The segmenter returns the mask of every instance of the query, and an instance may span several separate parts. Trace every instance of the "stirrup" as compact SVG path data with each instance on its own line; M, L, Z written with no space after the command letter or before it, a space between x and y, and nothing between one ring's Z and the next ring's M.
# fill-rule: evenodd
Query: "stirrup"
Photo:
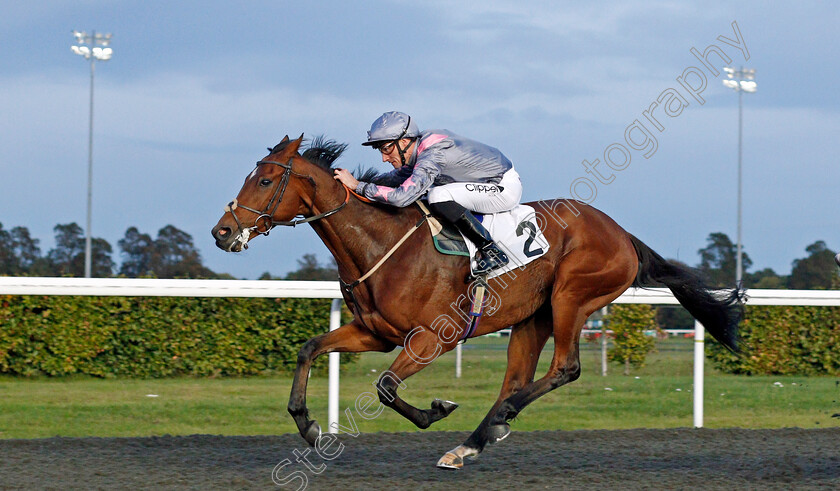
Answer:
M483 275L493 270L503 267L509 263L509 260L505 253L498 248L495 244L491 242L479 251L476 256L476 265L472 273L477 276Z

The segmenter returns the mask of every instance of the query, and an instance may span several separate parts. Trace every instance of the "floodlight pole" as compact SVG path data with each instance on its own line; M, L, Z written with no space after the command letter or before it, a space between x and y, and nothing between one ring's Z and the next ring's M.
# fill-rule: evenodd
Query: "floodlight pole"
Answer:
M739 109L738 128L738 164L737 187L737 244L736 267L736 284L739 288L741 285L743 272L742 255L742 125L742 104L743 90L738 90Z
M86 278L90 278L92 274L92 188L93 164L93 144L95 65L96 60L106 61L112 57L112 50L108 46L110 42L111 34L98 34L94 31L89 35L84 32L73 31L77 44L72 46L73 52L83 56L90 61L90 86L88 156L87 196L85 238L85 252L84 273Z
M95 69L95 57L90 56L90 89L89 122L88 157L87 192L85 239L85 254L84 273L86 278L90 278L92 274L92 187L93 165L93 139L94 117L94 91Z
M736 261L736 283L739 287L742 281L743 273L742 250L742 158L743 96L743 92L746 91L751 93L756 91L756 84L754 81L755 70L742 68L738 70L730 67L723 68L728 78L723 81L724 85L737 91L738 95L738 158L737 181L737 235L736 240L737 244Z

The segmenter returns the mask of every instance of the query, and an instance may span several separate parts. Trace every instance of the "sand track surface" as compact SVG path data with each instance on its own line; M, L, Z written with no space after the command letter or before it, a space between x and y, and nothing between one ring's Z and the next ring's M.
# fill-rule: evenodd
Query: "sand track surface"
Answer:
M368 489L641 489L840 489L840 428L759 430L723 429L678 429L656 430L513 432L506 440L488 448L460 471L436 469L437 458L463 441L469 434L457 432L377 433L353 436L343 435L323 452L333 460L323 459L297 435L228 437L204 435L138 438L53 438L33 440L0 440L0 489L300 489ZM288 465L277 467L287 459Z

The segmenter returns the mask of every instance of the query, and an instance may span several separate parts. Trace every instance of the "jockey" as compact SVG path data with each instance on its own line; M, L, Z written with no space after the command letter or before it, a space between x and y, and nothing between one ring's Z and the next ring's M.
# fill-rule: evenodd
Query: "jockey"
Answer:
M508 211L519 203L522 191L520 179L511 162L497 149L455 134L447 130L427 130L421 132L409 115L399 112L386 112L374 122L363 145L372 147L380 152L383 162L389 162L395 169L376 177L373 182L359 182L345 169L335 169L335 178L364 197L398 207L408 206L428 192L428 203L434 212L454 225L463 235L477 246L475 275L481 275L505 265L510 261L495 243L489 233L471 212L487 214Z

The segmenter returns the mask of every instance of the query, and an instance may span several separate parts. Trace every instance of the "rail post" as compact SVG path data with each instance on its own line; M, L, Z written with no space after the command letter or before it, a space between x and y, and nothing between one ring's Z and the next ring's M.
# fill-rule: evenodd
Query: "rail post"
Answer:
M704 391L704 344L705 331L704 327L700 322L695 320L694 353L694 376L693 399L694 406L693 409L693 421L695 429L703 427L703 408L704 401L703 397Z
M462 372L462 348L463 342L459 342L456 346L455 353L456 358L455 363L455 378L461 378Z
M340 362L340 353L336 352L332 352L328 354L329 360L329 381L328 414L328 433L338 433L339 403L339 384ZM333 299L331 303L330 318L330 325L329 330L333 331L339 328L341 324L340 320L342 299Z
M608 365L607 362L607 332L606 323L605 319L608 313L608 307L604 306L601 310L602 315L601 336L601 366L602 376L607 376Z

